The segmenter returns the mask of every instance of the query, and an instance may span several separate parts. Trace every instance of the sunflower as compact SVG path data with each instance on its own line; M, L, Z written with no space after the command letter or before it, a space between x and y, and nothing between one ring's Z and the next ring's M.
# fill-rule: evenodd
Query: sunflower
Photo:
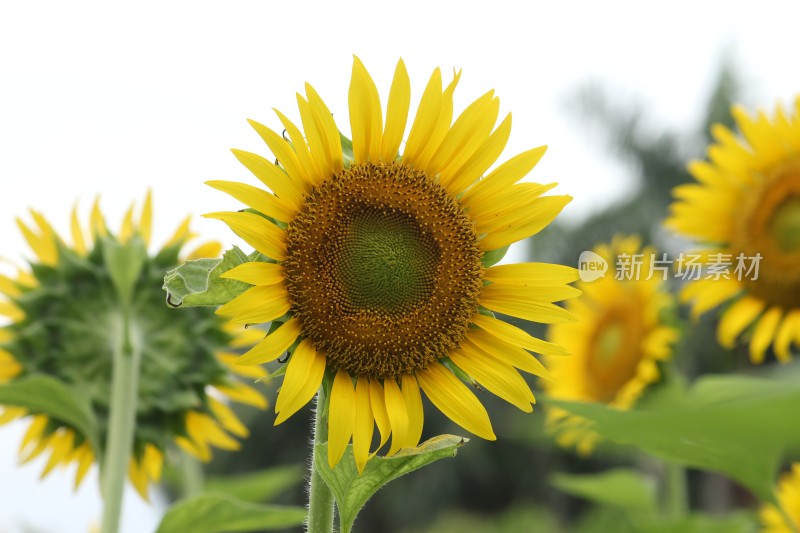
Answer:
M664 322L664 310L671 305L671 298L664 285L663 274L653 269L654 250L648 247L642 249L639 237L614 237L611 243L598 245L594 251L610 265L638 265L623 275L608 275L593 282L579 282L578 288L584 292L583 298L568 301L566 308L578 318L578 323L553 325L550 329L550 340L565 347L572 355L565 358L547 357L553 380L544 382L544 387L550 397L561 400L602 403L620 409L630 409L646 387L660 378L657 362L669 359L672 353L671 345L677 340L678 332ZM590 453L599 438L585 419L571 415L560 409L554 408L549 411L548 422L560 445L567 447L576 446L580 454Z
M800 98L791 117L779 105L772 120L762 112L752 119L741 107L734 107L733 114L743 137L738 137L723 125L717 125L711 130L717 142L708 148L709 161L695 161L688 168L699 183L677 186L673 192L675 198L667 224L678 231L709 245L701 255L705 263L728 264L728 271L722 276L707 276L688 285L681 295L682 300L693 302L693 314L698 315L726 302L730 302L723 312L718 328L718 341L725 347L732 348L740 334L752 325L749 352L753 363L761 363L769 346L773 345L776 358L783 363L791 359L790 344L800 345L800 156Z
M800 463L795 463L790 471L783 475L777 487L777 499L783 511L772 504L765 504L760 511L760 515L763 526L762 533L792 533L800 529ZM787 524L787 519L791 519L791 524Z
M29 269L20 269L15 276L0 276L0 310L11 322L0 330L0 385L38 375L51 376L87 397L98 421L108 419L112 368L112 318L117 315L116 298L102 250L114 242L125 243L133 239L151 240L152 199L148 192L138 224L134 220L133 206L126 214L118 236L110 235L97 201L92 209L88 235L73 209L70 248L41 214L31 209L32 226L18 219L17 223L36 256ZM164 246L144 264L136 286L132 318L142 344L142 362L135 438L128 477L145 499L150 481L159 481L165 452L172 441L204 461L211 458L210 446L235 450L239 443L231 435L246 437L247 430L228 405L224 397L265 409L266 401L259 392L234 377L234 373L254 380L266 376L260 368L235 366L238 348L251 348L255 333L226 323L208 309L189 309L176 314L165 306L160 288L164 271L177 264L182 247L192 238L188 217ZM20 448L22 463L49 454L42 477L57 467L77 463L76 489L102 450L94 449L88 436L63 421L18 407L6 406L0 413L0 424L23 418L30 420ZM189 257L217 256L221 247L215 242L199 246ZM104 428L96 442L105 443Z
M540 376L549 374L531 353L565 353L560 349L494 317L490 311L546 323L571 321L572 315L553 303L578 294L568 283L578 278L575 268L537 263L490 266L506 247L543 229L572 198L568 196L542 196L556 184L518 183L543 156L544 146L521 153L482 177L502 153L511 129L510 113L495 129L500 103L491 90L473 102L453 121L453 95L460 73L443 90L441 70L435 69L424 91L401 156L400 151L409 114L410 82L402 60L396 67L384 119L376 86L361 61L355 57L349 91L349 110L353 142L341 137L329 109L310 84L297 99L302 130L281 113L275 111L289 139L254 121L249 121L277 159L276 165L257 154L234 150L234 154L269 190L224 180L208 183L249 206L244 212L216 212L205 216L221 220L270 261L245 263L222 275L253 286L217 310L239 324L273 322L272 332L241 358L242 365L271 362L293 347L275 409L280 424L314 397L327 370L332 378L329 398L328 459L331 467L339 461L352 437L356 465L361 470L367 460L376 423L384 445L391 433L390 453L418 444L423 428L422 390L441 412L469 431L485 439L496 439L486 410L460 377L467 378L528 413L535 398L517 369Z

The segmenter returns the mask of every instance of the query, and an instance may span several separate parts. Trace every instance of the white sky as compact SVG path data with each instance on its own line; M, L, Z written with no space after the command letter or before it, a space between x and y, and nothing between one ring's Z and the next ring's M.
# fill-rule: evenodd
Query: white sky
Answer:
M269 153L244 119L253 118L281 131L272 106L296 118L294 96L308 80L321 93L343 130L347 131L347 90L353 53L358 54L371 72L385 101L397 57L403 56L412 80L412 110L433 68L464 69L456 95L456 112L491 87L501 97L501 115L513 110L515 126L504 158L545 143L551 148L529 179L562 184L555 191L575 196L564 216L578 218L621 195L630 178L628 171L602 152L605 146L564 109L565 98L579 83L593 79L646 106L660 127L688 128L695 125L722 57L729 52L742 75L747 102L770 108L776 99L789 103L800 87L796 37L799 8L797 2L621 2L439 2L413 0L388 5L375 2L155 2L115 3L3 1L0 5L0 235L2 256L18 259L29 255L13 221L31 206L46 213L57 227L65 228L73 201L80 199L84 215L94 195L101 193L110 224L116 228L126 206L152 186L155 194L156 239L162 242L185 215L237 208L236 203L201 183L212 178L257 183L227 150L232 147ZM0 533L17 533L16 525L28 524L59 533L83 532L100 515L94 480L76 495L67 494L65 479L41 485L35 482L39 467L12 468L19 428L0 429ZM196 218L194 228L206 236L234 243L221 222ZM154 526L141 510L128 512L129 533L144 533Z

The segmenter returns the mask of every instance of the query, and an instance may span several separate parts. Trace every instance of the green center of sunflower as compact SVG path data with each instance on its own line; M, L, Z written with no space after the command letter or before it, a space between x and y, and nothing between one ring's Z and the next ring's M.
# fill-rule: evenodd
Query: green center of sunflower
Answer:
M463 212L456 199L424 173L402 163L368 163L354 164L340 171L312 191L304 206L287 228L287 257L283 263L293 313L301 322L303 334L314 342L316 348L324 352L332 367L346 369L350 374L383 378L415 373L444 357L461 342L478 307L478 297L483 283L482 254L472 222Z
M349 229L343 236L341 261L339 267L342 284L354 306L361 308L370 308L389 313L402 313L423 302L432 291L435 283L436 266L440 258L439 247L429 232L423 231L412 217L403 212L364 208L352 216Z
M609 309L599 320L590 339L589 357L586 362L587 386L592 397L599 402L608 403L614 400L621 388L635 376L642 356L641 347L644 334L644 328L640 306L634 303L623 307Z
M751 267L741 278L750 293L770 304L790 308L800 307L800 159L780 166L765 176L752 193L745 197L741 215L737 217L734 235L731 243L735 261L739 253L744 257L746 266ZM752 258L761 257L756 263Z
M792 253L800 250L800 197L794 197L785 201L777 210L772 220L771 227L777 246L786 253Z

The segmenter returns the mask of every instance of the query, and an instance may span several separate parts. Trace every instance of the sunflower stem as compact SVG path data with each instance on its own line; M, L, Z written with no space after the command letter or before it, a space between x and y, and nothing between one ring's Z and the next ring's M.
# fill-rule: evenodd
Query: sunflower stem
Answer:
M334 498L332 493L316 467L316 457L318 445L327 440L327 418L325 412L325 395L324 388L320 387L317 397L315 409L315 420L313 432L312 451L310 469L309 492L309 500L307 526L306 533L329 533L333 532Z
M133 444L135 429L141 354L139 345L132 336L132 326L129 306L124 304L116 334L116 340L113 350L112 388L109 418L109 426L101 475L104 498L104 503L101 533L118 533L121 516L124 490Z
M688 495L686 473L685 468L681 465L673 463L665 463L664 468L664 493L665 513L672 518L680 518L686 516L688 509Z
M202 464L196 459L184 451L181 455L180 467L183 497L186 498L200 494L204 489L205 478Z

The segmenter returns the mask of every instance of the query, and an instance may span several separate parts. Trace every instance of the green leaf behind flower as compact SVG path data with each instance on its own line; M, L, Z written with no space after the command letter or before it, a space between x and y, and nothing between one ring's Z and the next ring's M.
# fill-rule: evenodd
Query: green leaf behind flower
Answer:
M415 448L402 450L391 457L374 457L368 461L362 474L358 473L350 445L335 469L330 468L327 458L327 443L317 445L315 452L315 466L335 496L337 508L340 516L340 529L342 533L349 533L359 511L378 490L391 481L440 459L455 456L458 448L469 439L452 435L442 435L428 440Z
M287 465L235 476L213 477L206 480L205 484L209 492L224 493L244 501L255 502L261 502L270 500L282 492L297 485L304 479L305 473L303 465Z
M221 278L220 275L235 267L254 259L235 247L225 252L222 258L191 260L165 274L163 288L167 293L167 303L174 307L217 306L223 305L250 288L249 284L235 280Z
M258 531L280 529L300 525L306 520L306 510L300 507L257 504L240 500L230 495L218 493L206 493L179 501L168 509L155 533L213 533Z
M485 252L481 258L481 262L484 268L488 268L496 264L504 258L509 249L509 245L501 248Z
M586 499L599 504L610 505L632 510L653 513L657 508L656 484L639 472L631 469L619 468L596 474L575 475L560 473L552 477L550 481L557 488L569 494Z
M598 404L549 400L550 404L591 420L595 431L610 440L635 446L653 455L684 465L724 473L749 488L762 500L775 503L773 488L778 468L787 450L800 449L800 418L796 415L800 400L800 382L740 376L711 376L699 380L681 397L670 396L670 401L652 402L645 407L624 412Z
M71 426L82 436L88 440L95 451L101 450L97 421L87 399L74 390L55 378L42 375L30 375L0 386L0 404L22 407L34 414L42 414Z

